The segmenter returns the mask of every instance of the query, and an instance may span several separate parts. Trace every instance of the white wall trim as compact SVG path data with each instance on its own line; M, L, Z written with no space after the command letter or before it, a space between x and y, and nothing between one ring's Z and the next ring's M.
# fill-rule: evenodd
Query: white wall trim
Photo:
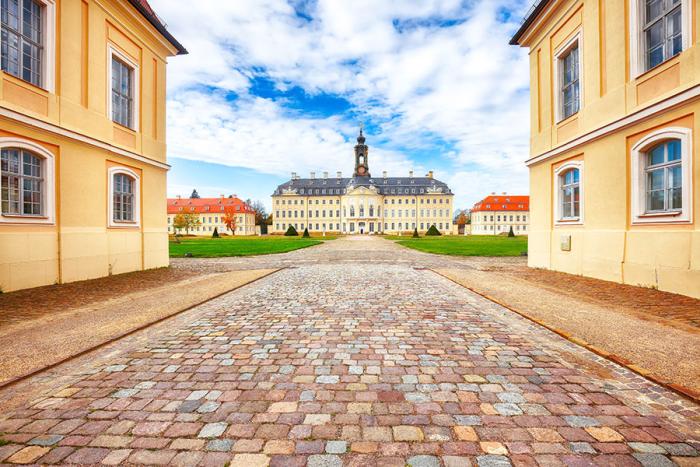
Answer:
M565 43L556 49L553 60L554 80L554 94L555 116L555 123L559 123L576 115L580 112L583 107L584 97L584 79L583 75L584 71L583 62L584 58L583 53L583 30L581 26ZM579 107L578 111L568 117L564 118L562 114L561 101L562 56L566 54L577 45L579 53L578 60L579 86Z
M558 226L579 225L583 225L585 212L584 167L584 161L580 160L576 160L567 162L556 169L554 173L553 188L554 200L553 207L554 211L553 214L554 224ZM579 169L579 217L575 219L566 220L562 218L562 214L560 201L561 181L561 175L571 169Z
M0 210L0 223L5 224L47 224L51 225L55 224L56 208L56 195L55 191L56 183L56 167L54 154L42 146L31 141L14 137L0 137L0 150L6 148L16 148L30 151L44 159L43 170L44 170L43 197L43 204L45 211L41 217L25 216L4 216Z
M676 95L659 102L625 117L602 126L597 129L576 138L560 146L543 153L526 161L526 166L531 166L562 154L579 146L604 137L614 132L636 124L642 121L653 117L662 112L700 97L700 84L692 87Z
M54 125L7 108L0 105L0 117L5 117L38 129L46 131L56 135L67 137L81 142L149 165L155 167L167 170L171 167L167 163L163 163L140 155L88 136Z
M107 78L107 94L108 118L115 123L120 124L113 121L112 92L112 58L115 57L129 66L133 71L132 84L133 88L132 113L133 120L130 129L137 132L139 131L140 113L140 79L139 66L135 61L119 50L113 44L107 43L107 65L108 69Z
M629 38L630 48L630 78L632 81L648 71L645 66L644 41L642 37L642 17L641 13L642 9L641 0L629 0L630 8L629 28L630 34ZM692 7L691 0L681 0L682 18L682 52L691 46L692 26Z
M650 133L634 145L631 150L630 176L631 184L631 214L632 224L685 223L692 223L692 195L693 191L692 142L692 132L689 128L677 127L668 127ZM649 148L658 143L670 139L677 139L681 141L682 192L682 211L678 214L663 214L645 217L646 195L646 182L644 174L644 155Z
M107 199L108 209L108 226L111 228L140 228L141 224L141 177L136 172L129 168L122 166L116 166L108 168L108 195ZM125 174L134 180L134 203L133 207L134 221L126 223L114 220L113 216L114 212L113 199L113 190L114 192L113 180L115 174Z

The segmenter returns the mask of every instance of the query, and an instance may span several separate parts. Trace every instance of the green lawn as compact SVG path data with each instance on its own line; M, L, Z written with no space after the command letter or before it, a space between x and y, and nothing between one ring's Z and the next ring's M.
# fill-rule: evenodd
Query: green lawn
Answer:
M275 236L266 236L262 237L236 237L208 238L181 238L179 244L171 240L169 244L170 257L185 257L187 253L191 253L193 257L215 257L244 256L282 253L308 247L319 244L326 240L330 240L334 237L316 238L310 238Z
M406 247L429 253L459 256L518 256L527 251L527 236L516 237L496 236L452 236L422 237L415 239L409 236L387 236L388 239L397 241L397 243Z

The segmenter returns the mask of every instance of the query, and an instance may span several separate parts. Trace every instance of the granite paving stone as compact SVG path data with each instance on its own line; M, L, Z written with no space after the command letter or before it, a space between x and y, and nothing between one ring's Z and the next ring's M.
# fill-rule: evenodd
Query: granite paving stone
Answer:
M11 411L0 410L0 437L9 444L0 447L0 463L145 464L259 466L462 466L499 467L513 465L631 465L658 466L699 463L700 434L698 406L427 270L417 269L398 260L393 262L309 263L289 268L196 307L151 332L136 333L61 376L66 382L59 388L47 387L45 395ZM374 243L359 241L371 256Z

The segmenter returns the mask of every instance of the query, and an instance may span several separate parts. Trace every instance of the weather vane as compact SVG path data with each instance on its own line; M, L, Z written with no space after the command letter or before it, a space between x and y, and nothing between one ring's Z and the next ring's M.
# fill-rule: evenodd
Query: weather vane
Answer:
M359 123L360 133L362 133L364 128L364 124L361 120Z

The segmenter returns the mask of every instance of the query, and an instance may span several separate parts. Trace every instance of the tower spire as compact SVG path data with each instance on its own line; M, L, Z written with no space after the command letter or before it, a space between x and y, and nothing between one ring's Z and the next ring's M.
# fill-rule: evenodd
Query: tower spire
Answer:
M363 124L360 122L360 128L359 135L357 138L357 144L355 147L355 167L354 176L358 177L370 177L368 162L368 148L365 144L365 138L363 134Z

